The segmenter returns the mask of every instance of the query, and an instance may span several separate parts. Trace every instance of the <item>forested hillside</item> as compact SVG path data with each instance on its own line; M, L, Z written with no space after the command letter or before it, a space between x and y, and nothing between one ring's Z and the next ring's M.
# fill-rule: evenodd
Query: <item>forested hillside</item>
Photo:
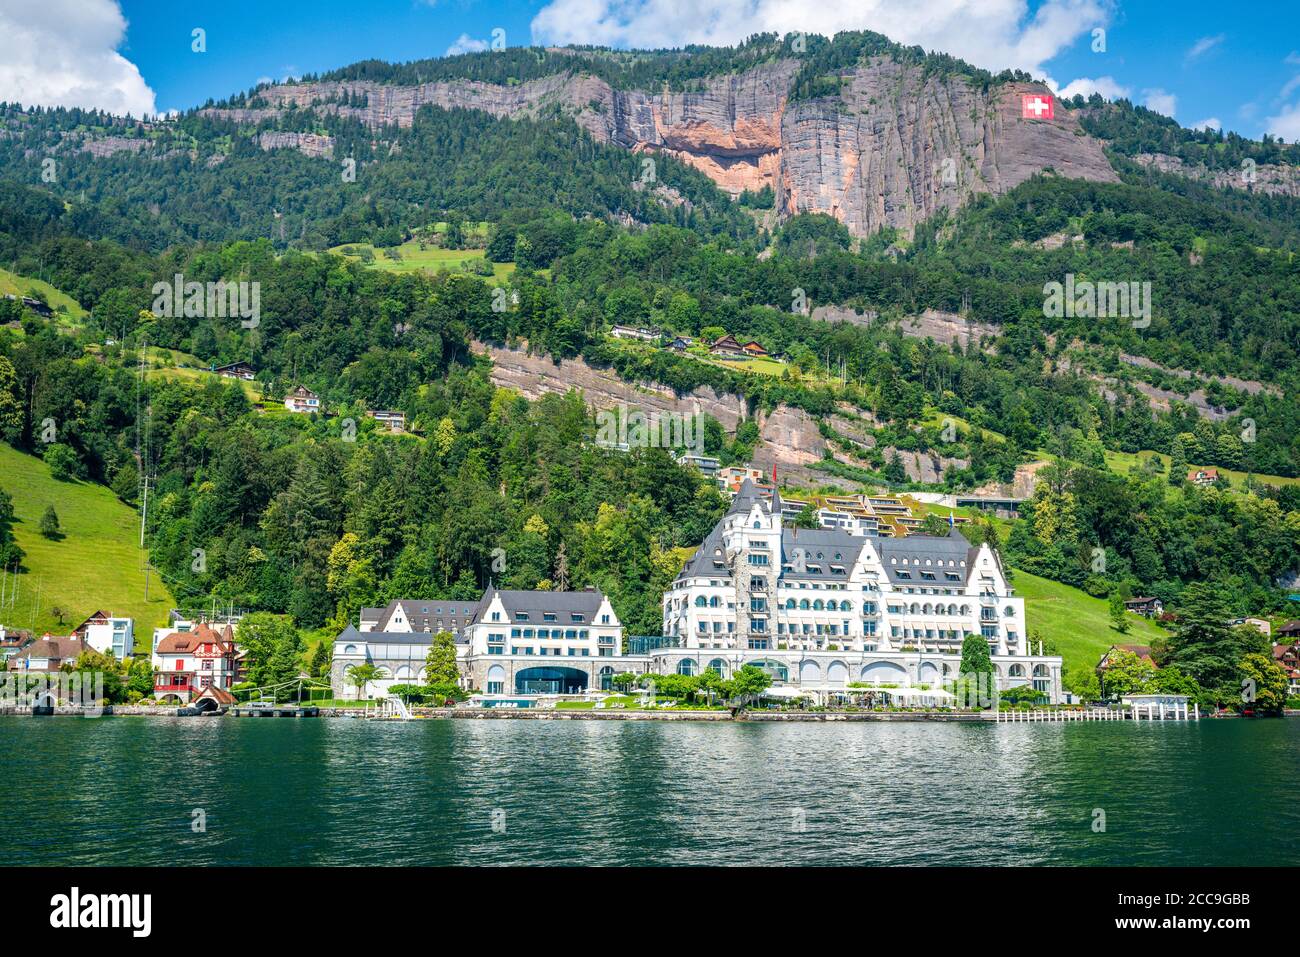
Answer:
M726 506L713 486L657 448L621 453L596 446L593 413L576 393L533 401L494 385L476 340L571 360L680 397L705 388L740 410L734 429L708 422L707 450L742 464L757 448L759 418L778 411L805 414L828 451L811 469L832 489L909 485L899 454L929 455L946 464L934 488L964 491L1037 473L1037 491L1007 533L979 524L975 536L998 538L1011 565L1101 596L1122 589L1175 603L1189 584L1213 579L1239 614L1285 608L1282 581L1300 569L1300 486L1257 481L1257 476L1300 477L1300 208L1293 198L1224 190L1124 164L1164 127L1130 108L1074 104L1095 136L1112 137L1120 183L1070 179L1049 171L921 223L910 238L886 228L864 238L826 214L774 217L767 194L728 195L700 172L660 155L651 181L640 154L599 142L560 112L516 120L423 105L411 125L375 134L354 119L317 111L255 123L191 114L165 124L138 124L75 111L2 111L10 136L0 139L0 267L65 292L89 312L72 324L0 298L0 437L72 477L106 486L132 506L149 486L148 538L154 562L179 600L289 613L304 629L350 620L359 607L414 594L471 599L487 583L602 586L632 633L657 632L661 591ZM785 55L770 39L740 48L639 58L592 50L347 68L338 74L385 83L450 75L501 82L548 76L576 62L619 86L680 85ZM836 46L814 42L798 96L826 97L839 72L865 55L890 55L937 78L990 87L1010 81L863 36ZM1150 285L1150 320L1051 313L1045 287L1068 279ZM774 375L608 335L615 323L708 341L728 332L783 357ZM184 281L258 283L258 321L156 308L154 285ZM474 252L446 271L386 270L326 250L355 242L381 262L403 243ZM332 157L261 145L266 132L330 136ZM74 148L85 126L154 145L95 152ZM1189 488L1190 466L1233 468L1247 477L1235 487ZM280 402L299 383L319 392L326 415L289 415ZM379 435L366 409L401 409L416 435ZM1142 450L1170 457L1119 476L1106 463ZM932 312L963 333L936 340L908 323ZM1271 144L1224 144L1223 152L1283 163ZM1207 138L1166 130L1162 150L1214 146ZM239 385L206 370L242 360L256 379ZM341 177L340 157L358 159L356 182ZM43 149L59 170L52 182L40 179ZM222 105L255 109L254 95Z

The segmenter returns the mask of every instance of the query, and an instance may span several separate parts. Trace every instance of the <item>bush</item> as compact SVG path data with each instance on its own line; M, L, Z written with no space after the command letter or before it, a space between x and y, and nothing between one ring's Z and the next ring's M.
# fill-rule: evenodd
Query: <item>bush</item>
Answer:
M81 464L76 454L69 446L58 443L47 445L42 457L50 469L51 476L60 481L68 481L80 476Z

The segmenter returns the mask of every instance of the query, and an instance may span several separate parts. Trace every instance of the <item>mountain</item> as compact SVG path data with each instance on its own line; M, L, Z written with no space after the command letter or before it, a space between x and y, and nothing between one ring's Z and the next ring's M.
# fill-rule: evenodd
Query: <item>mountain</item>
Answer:
M601 198L571 196L569 212L668 222L674 209L703 207L706 218L718 203L694 181L676 174L676 161L702 174L732 198L771 191L779 219L806 212L832 215L858 237L889 227L908 237L920 222L982 194L1001 195L1040 171L1094 181L1116 181L1101 141L1085 133L1073 111L1060 110L1048 121L1021 118L1021 97L1050 91L1023 74L990 74L951 58L893 44L877 34L855 33L802 41L762 36L736 49L622 53L582 48L488 52L398 66L364 63L300 83L270 84L172 120L145 122L110 120L71 110L65 122L50 122L55 113L5 112L0 138L0 170L28 160L32 147L67 162L66 182L98 193L123 195L135 173L162 172L165 182L178 165L197 180L230 183L221 167L233 161L247 168L254 152L293 150L317 161L353 159L363 168L408 159L428 166L443 159L412 128L433 123L439 139L447 138L437 111L474 110L492 117L578 129L595 142L668 162L663 169L632 163L617 188L600 183ZM250 204L289 215L308 201L281 182ZM312 203L338 174L280 161L291 182L311 177ZM574 154L559 165L583 178L594 153L568 135L564 146ZM87 160L106 163L128 183L106 186L102 176L81 176ZM503 143L495 130L486 139L524 163L534 152L529 144ZM186 227L193 238L206 238L208 216ZM462 163L480 148L472 139L460 139ZM156 201L149 204L165 220L169 211Z

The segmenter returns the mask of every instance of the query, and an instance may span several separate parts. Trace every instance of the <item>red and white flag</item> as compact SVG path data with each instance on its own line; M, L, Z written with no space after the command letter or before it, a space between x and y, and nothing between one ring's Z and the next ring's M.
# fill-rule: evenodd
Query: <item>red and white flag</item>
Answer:
M1029 119L1044 119L1049 120L1054 118L1054 102L1053 97L1047 94L1022 94L1022 118Z

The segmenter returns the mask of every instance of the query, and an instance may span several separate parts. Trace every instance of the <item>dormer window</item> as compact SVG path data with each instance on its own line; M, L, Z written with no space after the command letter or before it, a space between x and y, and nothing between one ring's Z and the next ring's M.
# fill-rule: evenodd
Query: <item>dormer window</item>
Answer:
M515 612L515 621L529 621L529 614L522 612Z

